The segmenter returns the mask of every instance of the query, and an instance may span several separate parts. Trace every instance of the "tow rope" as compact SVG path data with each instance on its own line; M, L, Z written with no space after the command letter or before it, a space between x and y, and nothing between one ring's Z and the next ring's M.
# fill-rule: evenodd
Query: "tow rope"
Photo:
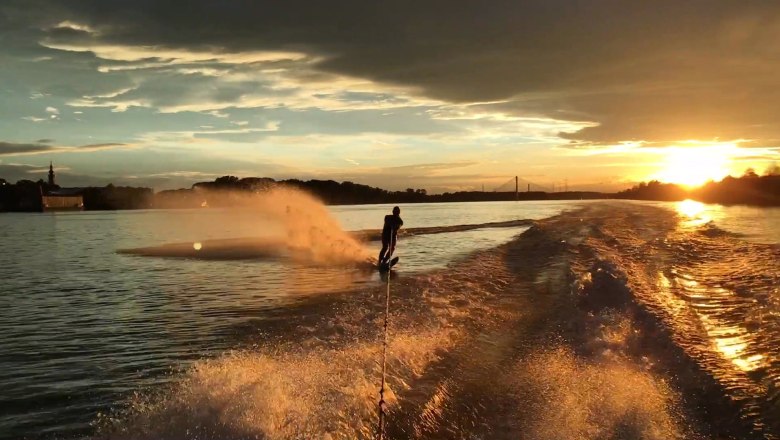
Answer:
M376 438L379 440L385 440L386 414L386 403L384 398L384 394L386 389L386 365L388 338L388 324L389 316L390 294L390 274L388 270L386 285L386 305L384 321L383 347L382 354L382 369L381 386L379 391L378 414L378 426Z

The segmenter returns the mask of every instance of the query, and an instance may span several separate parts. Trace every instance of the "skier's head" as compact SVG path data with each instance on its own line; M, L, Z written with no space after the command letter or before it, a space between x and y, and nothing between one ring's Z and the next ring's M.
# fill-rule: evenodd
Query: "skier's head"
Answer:
M400 208L397 206L395 206L392 211L393 215L400 215Z

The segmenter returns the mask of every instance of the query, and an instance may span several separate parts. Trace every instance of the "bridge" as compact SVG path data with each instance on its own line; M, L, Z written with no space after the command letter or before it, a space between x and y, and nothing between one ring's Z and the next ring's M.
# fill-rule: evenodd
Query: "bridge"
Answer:
M567 182L560 184L553 183L552 186L541 185L518 176L513 176L503 183L492 189L492 192L552 192L568 190L568 186Z

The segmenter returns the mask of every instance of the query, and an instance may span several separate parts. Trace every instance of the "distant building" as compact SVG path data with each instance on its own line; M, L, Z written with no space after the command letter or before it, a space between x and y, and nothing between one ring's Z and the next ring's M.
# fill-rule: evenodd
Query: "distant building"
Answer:
M65 188L57 190L49 191L42 196L42 207L43 211L79 210L83 210L84 208L83 197L81 188Z
M82 188L60 188L56 185L53 165L50 161L50 167L48 175L48 191L41 191L41 207L44 212L49 211L78 210L84 210L83 196L83 192Z

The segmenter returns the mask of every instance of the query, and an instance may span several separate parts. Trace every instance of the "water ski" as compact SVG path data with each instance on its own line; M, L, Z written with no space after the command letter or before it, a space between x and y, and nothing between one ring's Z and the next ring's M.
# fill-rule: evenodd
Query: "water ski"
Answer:
M391 270L395 264L399 262L399 257L395 256L397 257L392 258L389 262L379 265L379 270L385 272Z

